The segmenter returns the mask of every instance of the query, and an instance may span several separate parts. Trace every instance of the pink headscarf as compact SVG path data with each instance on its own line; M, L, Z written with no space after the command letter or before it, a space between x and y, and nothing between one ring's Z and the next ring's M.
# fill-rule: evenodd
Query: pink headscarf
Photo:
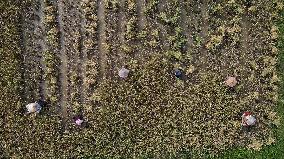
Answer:
M75 122L77 126L78 124L80 126L83 122L83 120L79 119L78 118Z

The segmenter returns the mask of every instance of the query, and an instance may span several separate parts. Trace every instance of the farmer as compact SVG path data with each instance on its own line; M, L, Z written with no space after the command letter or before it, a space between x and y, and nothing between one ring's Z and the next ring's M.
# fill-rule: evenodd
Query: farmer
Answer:
M226 81L223 82L228 86L228 87L233 88L235 85L236 87L237 81L236 77L230 76L228 77L227 77Z
M73 119L75 123L77 126L81 126L83 122L84 122L83 117L82 115L78 115L74 117L73 118Z
M182 73L180 69L175 68L174 71L174 73L175 77L180 78L182 77Z
M29 103L27 106L26 104L27 112L26 114L35 113L39 113L41 111L42 107L44 107L46 105L46 101L39 99L41 100L37 100L39 101L33 103Z
M119 70L118 76L119 74L119 78L120 77L124 79L127 78L130 71L130 70L127 69L123 67Z
M250 127L256 124L256 119L253 115L252 117L252 113L250 112L244 112L242 116L242 126L245 127Z

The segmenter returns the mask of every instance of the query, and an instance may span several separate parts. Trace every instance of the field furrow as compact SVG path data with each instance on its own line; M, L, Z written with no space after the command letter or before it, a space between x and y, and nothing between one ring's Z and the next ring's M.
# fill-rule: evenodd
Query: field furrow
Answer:
M65 127L67 118L67 110L68 104L69 104L67 100L68 100L68 80L67 75L69 70L68 69L68 59L66 49L65 39L64 20L63 22L64 14L64 0L60 0L56 3L57 11L57 15L56 19L58 23L59 33L59 49L60 65L59 84L60 89L59 96L60 94L59 100L59 104L61 108L61 112L63 120L63 127L62 131L65 131Z
M84 44L87 38L86 33L86 25L87 21L85 15L84 8L83 10L84 5L83 2L78 2L78 6L80 19L79 25L80 25L79 35L80 33L79 44L79 48L78 48L80 53L79 56L79 61L77 67L78 67L79 81L79 95L80 97L79 102L82 106L84 109L86 106L86 92L87 94L86 77L87 53L87 49Z
M170 49L170 47L167 41L168 33L167 35L167 30L165 24L166 23L161 23L160 19L165 20L169 20L167 19L166 18L171 18L169 17L165 17L167 12L166 6L167 2L170 2L167 0L160 0L158 6L158 13L156 13L158 17L156 17L157 19L157 24L159 31L160 42L159 44L161 48L161 49L165 51ZM161 18L165 18L166 19L163 19Z
M188 66L195 70L201 65L199 60L200 56L200 49L202 41L200 34L200 26L199 22L201 18L200 17L200 10L198 4L199 3L195 3L191 0L187 0L181 8L181 26L183 30L183 34L186 38L186 44L184 50L188 56L185 56L186 60L191 63L191 66ZM194 76L193 81L196 81L196 78ZM194 15L196 16L191 16ZM187 22L182 22L185 21Z
M68 69L67 76L68 80L67 95L68 104L67 107L68 125L73 124L72 121L72 117L76 115L81 113L82 109L82 106L80 102L80 83L79 68L83 66L80 65L80 29L81 25L80 24L79 1L75 0L71 0L73 1L65 1L63 17L64 25L64 30L65 46L67 59L67 65Z
M199 5L200 3L200 8L201 20L200 24L201 32L200 37L201 35L202 42L200 50L200 61L203 63L201 67L207 67L207 58L206 58L208 55L207 48L206 50L205 45L208 39L208 34L209 30L208 25L208 15L207 11L209 7L208 4L207 0L200 0Z
M146 25L147 21L146 23L145 8L145 2L146 4L145 0L136 0L137 7L138 21L138 28L140 31L144 29Z
M100 82L105 79L107 78L107 70L109 61L107 61L108 45L107 47L106 38L106 30L105 11L105 5L106 5L104 0L99 0L97 1L98 5L98 12L97 17L98 15L98 41L99 59L98 58L99 65L99 69L98 82Z
M202 26L201 30L201 34L205 41L208 36L209 29L208 26L209 26L208 23L208 17L209 19L208 13L209 3L208 5L208 0L201 0L200 2L201 16L202 20L201 24Z
M182 34L185 36L186 40L185 46L183 47L182 52L185 53L192 48L189 46L193 46L192 29L190 27L190 23L192 23L189 15L193 15L192 10L191 8L187 8L188 5L192 3L191 1L183 1L183 3L180 3L181 15L179 23L182 30Z
M25 91L26 97L28 101L26 102L31 102L37 100L40 96L40 86L41 76L40 59L37 53L40 51L39 38L40 35L36 32L36 29L39 29L38 22L39 17L38 16L35 12L36 8L36 4L35 2L31 2L29 8L25 8L25 13L22 18L26 20L23 21L22 27L23 33L23 37L22 41L25 48L23 55L24 59L25 76L24 78L26 83L25 84Z
M120 66L116 65L118 64L119 56L119 44L120 46L119 39L119 12L118 14L119 8L119 1L112 1L110 0L105 2L106 6L105 7L105 15L106 29L106 42L108 47L107 50L108 51L107 56L108 72L108 76L111 80L114 76L118 76L115 74L117 73Z
M46 99L47 98L46 77L46 69L47 69L44 58L44 54L47 50L45 34L45 27L43 22L44 18L44 12L45 4L43 0L39 0L38 2L37 0L37 10L35 11L38 15L38 21L36 21L36 26L38 27L34 30L38 33L39 39L37 43L40 45L40 49L39 52L40 52L39 56L39 60L41 71L40 91L40 96L42 99Z
M123 67L121 66L125 65L125 60L127 52L127 49L125 49L126 43L125 37L126 23L125 6L125 1L127 0L120 0L118 4L118 22L118 32L119 44L120 46L118 48L118 67Z
M240 43L241 47L240 51L241 51L239 55L240 55L239 65L242 66L246 66L244 70L242 70L243 74L241 74L240 78L248 80L250 72L251 72L250 68L252 67L250 66L255 64L248 62L254 60L254 56L248 56L253 54L252 45L253 41L251 33L252 31L252 23L250 20L250 18L248 12L248 8L251 6L246 6L244 10L244 13L242 14L241 15L240 25L241 29L240 35L241 35ZM251 86L249 83L246 83L246 88L247 92L250 92L252 87Z

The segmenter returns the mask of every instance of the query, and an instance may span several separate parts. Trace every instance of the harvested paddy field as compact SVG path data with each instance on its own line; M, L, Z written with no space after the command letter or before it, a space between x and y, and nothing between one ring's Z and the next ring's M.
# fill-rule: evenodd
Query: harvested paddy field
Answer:
M0 99L0 157L15 158L169 158L202 158L206 156L215 156L226 150L237 147L258 150L277 141L272 130L280 125L280 118L276 111L280 78L276 69L278 53L277 42L279 29L275 23L283 6L281 0L242 0L238 1L230 0L65 0L36 0L10 1L0 1L0 34L0 82L1 86ZM25 105L41 98L49 102L38 115L25 115ZM258 122L248 131L241 128L242 114L246 111L252 112ZM82 114L87 125L83 127L76 126L73 121L73 117ZM131 71L126 79L119 78L119 70L124 67ZM236 85L232 87L227 86L225 81L229 77L235 77ZM174 69L181 71L182 76L177 78L174 73Z

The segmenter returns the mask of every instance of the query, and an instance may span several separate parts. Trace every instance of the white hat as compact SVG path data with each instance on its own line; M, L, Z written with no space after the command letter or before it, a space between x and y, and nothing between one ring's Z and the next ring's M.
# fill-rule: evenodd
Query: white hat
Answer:
M247 125L254 125L256 121L256 118L251 115L245 117L246 119L246 121L245 121Z
M237 83L236 77L230 77L232 76L229 77L226 79L225 84L230 87L234 87Z
M119 77L124 78L128 77L128 75L130 71L130 70L123 68L121 70L120 68L119 74L118 72Z
M37 103L31 103L27 105L26 106L26 107L28 111L28 113L32 113L36 112L39 113L41 109L41 106Z

